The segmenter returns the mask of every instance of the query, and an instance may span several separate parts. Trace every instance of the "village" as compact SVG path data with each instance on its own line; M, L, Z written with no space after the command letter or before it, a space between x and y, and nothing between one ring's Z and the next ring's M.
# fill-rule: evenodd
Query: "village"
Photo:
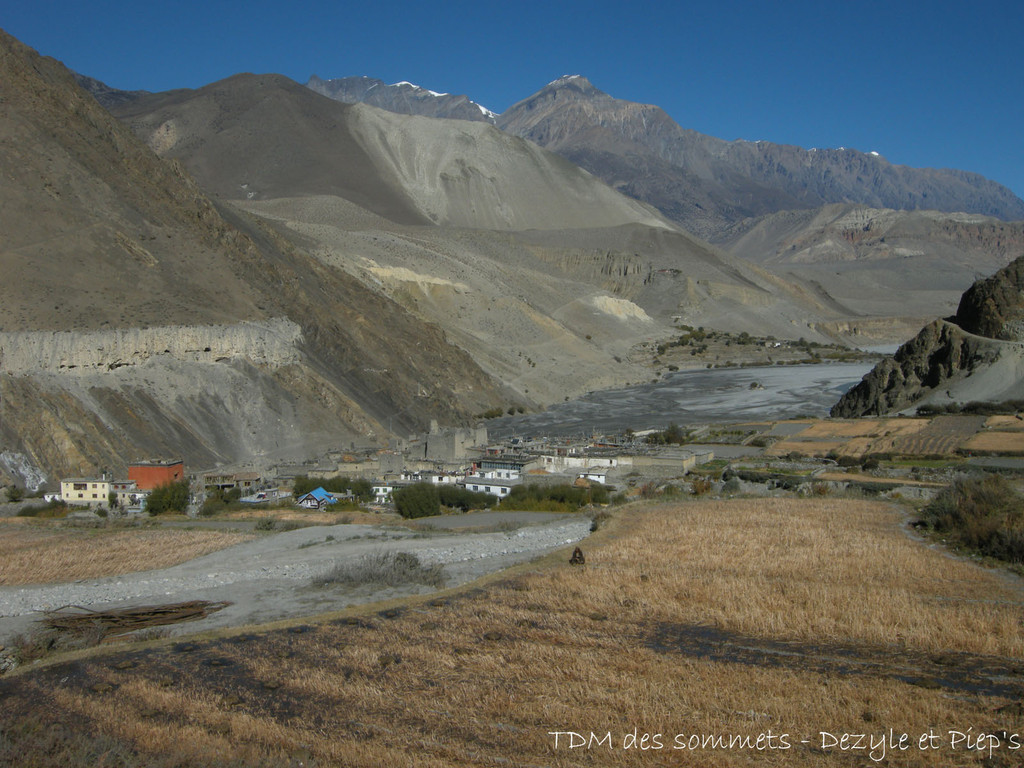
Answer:
M127 478L83 477L61 479L60 493L47 494L45 500L88 509L79 514L130 516L146 513L148 496L158 487L188 481L188 514L195 518L210 495L220 494L245 505L320 510L355 497L345 482L372 487L369 509L389 511L395 491L419 483L454 486L504 500L518 485L601 487L626 497L668 488L696 493L700 488L755 495L777 492L817 493L854 488L867 493L925 499L946 483L950 472L973 467L1020 471L1024 442L1024 424L1014 417L939 416L930 418L891 418L853 421L808 419L685 428L672 425L666 430L569 438L515 436L489 441L487 427L442 428L433 423L429 431L386 448L334 452L314 461L268 467L223 468L188 474L181 458L143 460L128 465Z
M242 504L277 505L292 498L296 506L307 509L321 509L354 496L351 492L328 492L321 487L294 496L295 478L366 480L372 485L373 506L380 508L390 504L395 490L418 483L456 486L502 499L525 482L546 485L625 485L628 478L662 479L681 478L696 467L715 458L710 447L649 446L643 442L645 435L566 440L513 438L489 443L486 427L441 429L434 423L430 431L389 449L331 454L313 463L275 466L267 469L216 469L188 475L181 458L154 458L129 464L125 480L107 476L62 478L59 493L45 494L45 500L115 515L131 516L146 513L148 496L158 487L188 481L190 490L189 511L194 517L209 493L230 493Z

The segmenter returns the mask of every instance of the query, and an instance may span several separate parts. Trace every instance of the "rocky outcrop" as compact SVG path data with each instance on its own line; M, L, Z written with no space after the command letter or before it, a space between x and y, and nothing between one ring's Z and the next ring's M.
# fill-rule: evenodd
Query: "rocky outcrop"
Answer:
M890 358L882 361L832 408L831 416L844 418L893 413L926 403L943 404L1010 399L1024 386L1017 372L1024 357L1024 270L1024 257L1020 257L990 278L976 282L963 296L955 316L946 320L938 320L925 327L916 337L905 344Z
M1014 261L991 277L977 282L964 293L955 317L956 324L972 333L1005 341L1024 341L1024 256Z

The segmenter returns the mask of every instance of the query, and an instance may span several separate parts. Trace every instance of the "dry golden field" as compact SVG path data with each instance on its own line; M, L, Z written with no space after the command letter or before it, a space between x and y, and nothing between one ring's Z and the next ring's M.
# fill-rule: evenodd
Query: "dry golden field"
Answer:
M10 518L0 525L0 586L16 586L97 578L166 567L190 560L253 538L252 534L233 532L145 528L137 529L58 527L54 524L16 523L26 518Z
M1001 455L1024 455L1024 420L1020 419L1015 416L992 416L987 419L984 430L979 432L964 444L964 448L973 452Z
M925 428L929 422L921 419L893 418L889 419L869 419L847 420L831 419L811 422L808 427L800 432L774 444L765 454L779 456L792 452L797 452L812 456L824 456L832 450L841 455L861 456L873 453L891 452L897 440L916 433Z
M987 570L917 541L903 530L900 510L880 503L824 498L638 504L618 510L608 525L584 543L586 567L569 566L567 552L509 572L484 585L441 596L312 619L300 625L267 627L89 655L0 679L0 765L9 754L32 754L33 765L258 766L964 766L1020 766L1024 739L1024 641L1022 584L1002 572ZM969 752L981 733L998 735L980 742L992 752Z

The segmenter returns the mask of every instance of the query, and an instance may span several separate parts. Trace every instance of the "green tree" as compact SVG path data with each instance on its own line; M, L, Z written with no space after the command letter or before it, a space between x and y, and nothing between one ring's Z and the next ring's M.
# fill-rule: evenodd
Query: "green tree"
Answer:
M440 497L436 486L428 482L421 482L395 490L392 496L397 512L404 518L418 518L440 514Z
M463 487L449 484L442 484L437 487L441 505L451 508L456 508L464 512L474 509L488 508L494 505L497 501L496 497L486 493L471 491Z
M157 486L152 490L147 498L146 508L150 515L156 515L175 512L181 513L185 511L188 505L190 492L188 480L176 481Z

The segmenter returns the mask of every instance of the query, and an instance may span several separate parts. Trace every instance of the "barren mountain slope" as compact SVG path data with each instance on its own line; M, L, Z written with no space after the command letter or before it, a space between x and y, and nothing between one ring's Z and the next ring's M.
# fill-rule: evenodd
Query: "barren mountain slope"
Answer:
M650 374L628 362L633 347L671 334L675 321L793 337L824 338L814 324L844 316L809 293L746 265L675 229L645 206L618 193L558 156L483 124L394 114L363 105L336 105L280 79L244 75L186 94L169 94L133 101L127 120L151 145L181 159L212 188L230 192L238 206L280 222L282 232L332 266L393 299L424 320L438 325L491 375L510 386L527 405L545 404L592 389L641 380ZM345 162L368 159L378 175L377 187L391 189L434 226L402 224L340 189L323 195L323 179L351 177ZM242 174L219 158L221 131L238 137L233 152L258 159L262 182L246 189L227 183L223 174ZM290 168L291 159L336 142L336 135L362 152L325 156L332 173L314 174L308 183ZM282 136L299 136L309 147L290 149L281 157ZM254 102L291 105L275 119ZM175 126L176 142L165 143L163 126ZM256 131L246 127L256 113L266 118ZM339 123L317 118L333 109Z
M114 112L160 155L180 159L205 189L224 198L258 200L314 194L341 197L399 224L429 223L497 229L514 229L609 225L637 221L666 226L653 210L614 191L564 159L485 124L399 115L363 105L352 106L333 101L278 75L239 75L197 90L154 94L114 108Z
M919 317L953 313L963 291L978 277L1002 268L1024 250L1024 222L1006 222L976 214L952 214L933 211L898 211L851 205L833 205L818 209L783 212L741 222L730 229L719 244L735 255L755 263L781 277L827 293L838 302L866 314Z
M681 232L637 224L603 228L501 232L435 227L397 227L338 198L319 196L238 203L246 209L279 223L328 265L347 272L429 321L443 327L449 340L468 351L488 373L512 387L528 404L548 404L594 389L647 380L651 373L630 360L637 345L663 339L679 323L797 338L825 339L812 323L835 320L837 314L803 291L734 259Z
M0 162L4 183L0 185L0 209L3 213L0 249L4 278L0 283L0 330L52 329L61 330L234 321L267 317L256 292L236 276L221 249L223 225L213 208L178 165L161 161L74 83L70 74L55 61L42 58L0 31L0 81L4 84L0 107Z
M1007 219L1024 219L1024 203L1007 189L976 174L950 170L918 169L893 165L880 156L849 149L809 150L769 142L725 141L684 129L657 107L616 99L596 89L585 77L563 77L509 108L497 121L500 127L562 154L623 191L658 206L665 214L702 237L712 238L720 228L742 218L788 209L816 207L826 203L851 202L897 209L932 209L975 212Z
M436 329L339 271L327 269L248 215L211 204L177 164L159 159L82 90L63 67L0 33L0 141L5 184L0 185L0 262L4 311L0 334L0 473L3 477L120 471L128 460L155 455L181 455L192 468L228 462L305 458L330 446L383 438L382 422L407 430L436 418L451 424L505 400L487 376Z

